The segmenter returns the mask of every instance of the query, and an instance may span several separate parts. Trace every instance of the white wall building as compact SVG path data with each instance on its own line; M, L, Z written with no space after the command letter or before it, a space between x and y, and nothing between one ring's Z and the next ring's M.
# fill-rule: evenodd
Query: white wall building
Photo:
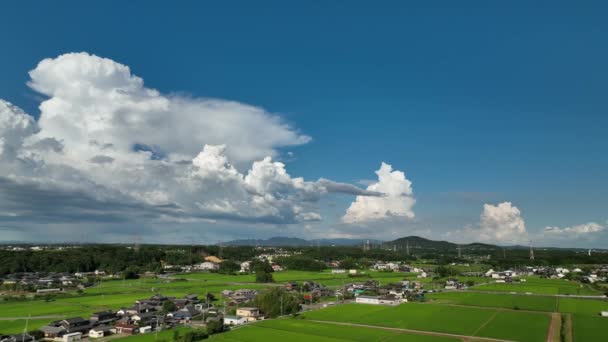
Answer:
M63 342L67 342L78 341L82 339L82 333L78 332L74 332L74 333L63 334L62 339Z

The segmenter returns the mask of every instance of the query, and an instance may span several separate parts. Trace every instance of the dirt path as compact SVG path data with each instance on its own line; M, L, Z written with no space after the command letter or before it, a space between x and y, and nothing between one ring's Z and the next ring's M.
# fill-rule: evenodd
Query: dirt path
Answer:
M466 341L495 342L516 342L509 340L499 339L484 337L461 335L457 334L434 332L418 330L385 327L372 325L361 324L340 322L329 321L311 320L307 320L313 322L330 324L347 326L368 328L407 333L423 335L437 336L450 337L460 339Z
M560 342L561 320L561 315L558 313L552 313L551 316L551 322L548 330L547 341L548 342Z

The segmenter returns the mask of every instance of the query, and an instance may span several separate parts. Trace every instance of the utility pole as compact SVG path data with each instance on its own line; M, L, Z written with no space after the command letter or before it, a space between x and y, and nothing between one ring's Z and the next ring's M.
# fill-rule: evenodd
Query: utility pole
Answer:
M459 244L457 248L458 252L458 257L459 259L462 258L461 247Z
M534 260L535 259L533 247L532 243L530 241L530 260Z
M280 315L283 316L283 294L281 294L280 301Z
M29 320L31 316L31 312L26 320L26 323L24 329L22 339L22 341L25 341L25 337L27 333L28 326Z
M406 240L406 253L409 257L410 254L409 245L409 240Z

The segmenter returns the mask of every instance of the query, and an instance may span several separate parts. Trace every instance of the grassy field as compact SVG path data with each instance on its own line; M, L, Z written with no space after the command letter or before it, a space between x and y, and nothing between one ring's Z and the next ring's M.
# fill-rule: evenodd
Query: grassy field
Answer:
M23 332L24 328L25 328L26 320L22 319L16 320L0 320L0 335L7 334L15 334ZM28 323L28 331L34 330L39 328L47 324L49 320L45 319L31 319Z
M588 316L580 314L572 314L573 326L573 334L575 342L596 341L605 341L607 338L608 318L597 316Z
M538 341L539 336L546 336L550 319L549 315L543 313L507 312L496 309L472 308L429 304L410 303L392 307L354 304L334 307L308 313L304 315L306 319L357 323L399 328L439 332L458 334L462 335L511 339L515 337L517 341L529 342Z
M600 311L608 311L608 300L590 300L586 299L566 298L560 298L559 303L559 311L566 313L571 313L589 316L595 316L599 315ZM608 320L606 320L607 325L608 324Z
M501 308L551 312L556 311L558 299L555 297L533 296L516 295L466 292L444 292L438 293L427 294L426 298L429 302L434 303L455 304L460 305L477 306Z
M586 285L576 282L558 279L546 279L534 277L525 277L526 282L507 284L509 283L495 283L480 285L474 287L475 290L484 291L511 292L524 293L529 292L534 294L561 295L602 295L597 291L592 289Z
M210 341L240 341L244 342L281 341L299 342L320 341L359 341L363 342L372 341L406 342L412 342L416 341L425 342L443 342L458 341L458 339L443 337L409 334L396 332L362 327L351 327L311 322L299 319L282 319L280 320L274 320L264 321L251 325L233 330L227 333L219 334L211 337Z
M155 333L142 334L134 335L126 337L115 339L115 340L127 342L137 342L160 341L172 341L175 331L178 331L181 335L193 329L189 328L184 327L182 328L160 331L157 337Z

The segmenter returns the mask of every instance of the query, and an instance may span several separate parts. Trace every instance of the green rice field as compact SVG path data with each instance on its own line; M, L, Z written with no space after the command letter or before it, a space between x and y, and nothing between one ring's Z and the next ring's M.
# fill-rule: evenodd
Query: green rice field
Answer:
M406 342L414 341L427 342L443 342L458 341L458 339L446 337L413 334L369 328L344 326L329 324L312 322L299 319L283 319L275 320L263 321L250 325L225 333L212 336L210 341L240 341L244 342L285 341L295 342L324 341L328 342L335 341L357 341L364 342L371 341Z
M353 304L334 307L306 313L304 316L308 319L313 320L345 322L409 329L457 334L461 335L509 339L525 342L539 341L546 336L550 320L549 314L524 312L504 311L497 309L473 308L430 304L409 303L394 307Z

